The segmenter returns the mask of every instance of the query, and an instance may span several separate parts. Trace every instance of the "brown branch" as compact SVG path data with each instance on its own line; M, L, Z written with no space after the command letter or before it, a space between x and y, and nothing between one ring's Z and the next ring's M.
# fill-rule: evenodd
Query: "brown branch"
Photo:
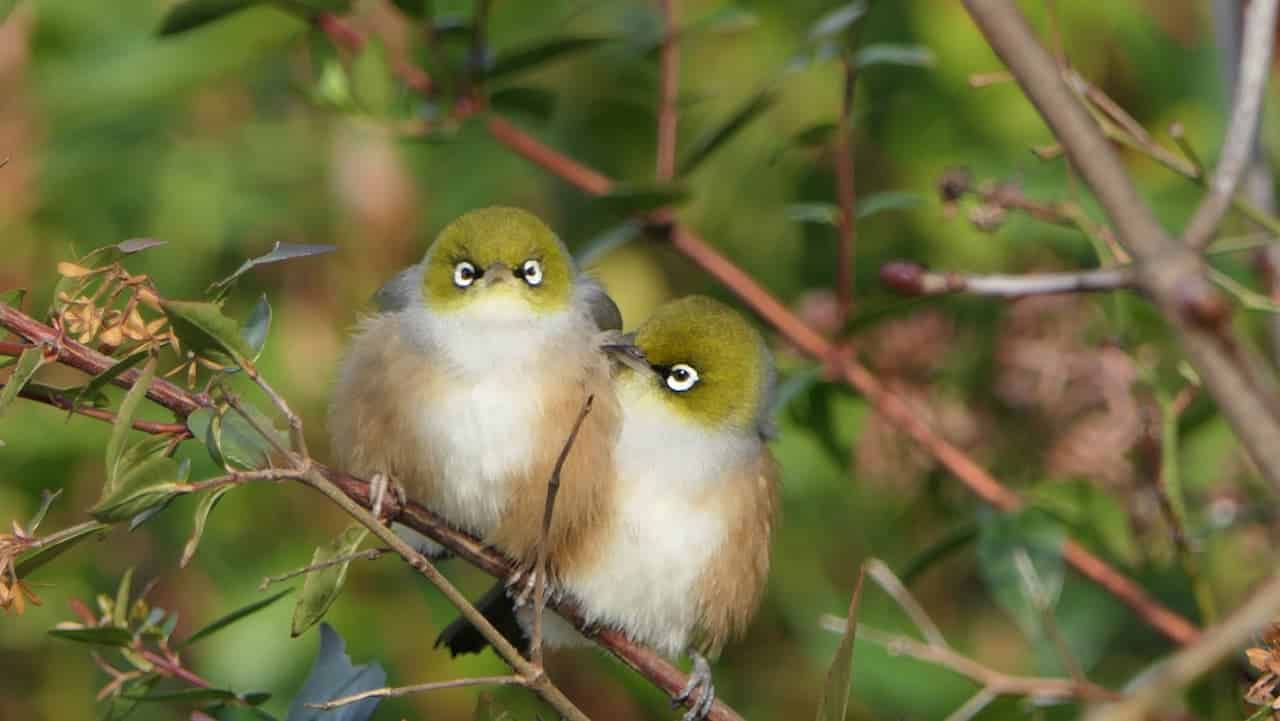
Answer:
M1187 355L1261 473L1272 484L1280 488L1280 445L1273 442L1280 434L1276 410L1280 404L1267 390L1270 383L1255 352L1229 335L1230 305L1208 280L1203 262L1195 250L1175 240L1162 228L1142 199L1101 131L1062 80L1061 74L1049 54L1040 46L1019 10L1008 0L964 0L968 11L1063 145L1073 164L1098 198L1124 246L1133 253L1140 284L1175 331Z
M885 388L869 370L847 354L840 353L835 345L807 324L739 267L726 258L688 227L676 222L669 232L673 246L734 293L792 344L813 358L832 363L835 374L860 392L878 413L921 446L979 497L1001 510L1010 511L1022 507L1022 498L997 480L965 452L948 441L918 416L900 397ZM1068 541L1065 558L1084 575L1118 596L1144 621L1177 643L1184 644L1194 640L1200 633L1193 623L1162 605L1126 576L1078 545ZM613 184L609 178L580 164L504 122L501 133L495 133L492 115L488 128L495 139L541 167L589 193L602 195Z
M92 406L77 405L69 395L45 388L34 388L27 386L19 390L19 397L38 402L110 423L115 423L116 415L110 411ZM185 424L134 420L131 424L134 429L156 435L172 435L179 438L189 438L191 435ZM0 384L1 389L6 384Z
M1124 267L1071 272L1018 275L993 274L989 275L931 272L914 263L906 261L894 261L883 266L879 274L884 284L899 293L918 296L939 295L962 292L970 294L1013 298L1035 295L1106 291L1132 288L1135 282L1132 270Z
M668 181L675 177L676 169L677 133L678 113L677 109L680 57L678 21L679 7L678 0L659 0L663 24L663 38L659 59L659 105L657 114L656 165L655 173L658 181Z
M836 290L840 325L844 324L852 308L854 285L853 265L856 236L856 197L853 158L850 140L851 132L851 117L857 70L847 53L843 58L843 82L841 106L832 153L837 180L838 220L839 241L837 253Z
M1270 73L1277 9L1280 4L1277 0L1253 0L1245 11L1244 32L1234 103L1219 162L1209 185L1209 192L1202 200L1184 231L1183 240L1191 248L1200 248L1207 244L1231 204L1235 192L1249 165L1253 152L1268 77Z

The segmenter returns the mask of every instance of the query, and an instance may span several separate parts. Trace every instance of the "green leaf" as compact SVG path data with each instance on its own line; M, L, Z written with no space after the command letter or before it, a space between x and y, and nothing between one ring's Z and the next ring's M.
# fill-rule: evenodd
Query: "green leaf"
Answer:
M760 25L760 18L756 13L745 9L732 2L719 6L702 17L685 26L680 32L683 37L687 38L693 33L706 32L716 34L730 34L752 29Z
M274 263L296 258L313 256L332 252L337 249L335 245L295 244L276 242L271 251L261 256L247 260L234 272L226 278L211 285L210 289L219 289L224 291L241 276L248 271L258 266Z
M174 650L178 650L188 647L194 643L215 633L257 612L266 608L294 590L291 586L266 598L259 600L237 609L217 619L198 630L184 640L173 646Z
M119 480L118 488L89 510L95 519L105 523L113 523L131 519L146 511L161 506L183 492L181 481L182 470L175 460L159 454L146 459L127 471Z
M37 569L55 558L79 542L93 534L108 530L109 526L96 522L90 522L78 526L75 531L59 537L56 541L19 555L14 567L16 573L19 578L25 578Z
M640 235L643 231L643 224L636 221L626 221L601 233L588 241L576 255L575 259L579 267L588 267L615 250L621 247Z
M1050 480L1036 485L1027 492L1027 499L1030 504L1062 520L1073 530L1072 535L1086 543L1093 543L1106 549L1110 555L1130 565L1138 563L1143 554L1135 535L1129 516L1122 504L1095 483L1085 480L1066 481Z
M136 700L124 698L123 694L127 694L132 696L145 695L160 682L161 678L157 672L148 672L130 682L125 683L121 689L122 695L115 696L110 699L108 711L102 721L121 721L126 718L136 709L139 704Z
M352 64L351 69L352 92L356 101L364 111L376 117L385 117L391 110L396 90L386 48L379 39L373 38L366 42Z
M861 220L886 211L895 210L903 210L918 207L923 203L923 198L919 193L908 191L885 191L860 197L857 203L855 212L857 219Z
M100 395L106 386L124 372L136 365L148 355L149 351L144 349L136 352L115 363L109 368L91 379L80 391L76 396L73 403L74 408L83 407L85 403L90 401Z
M264 293L255 305L248 319L240 332L246 343L254 352L251 360L257 360L265 346L272 320L272 310L266 295Z
M933 67L935 60L932 51L926 47L918 45L886 44L869 44L859 49L854 55L853 60L855 67L862 69L870 66L883 64L916 67Z
M838 224L840 215L838 207L831 203L796 203L786 206L785 214L788 219L793 221L834 226Z
M226 463L218 448L218 442L214 432L213 422L219 413L214 409L209 407L202 407L188 415L186 423L188 429L196 439L200 441L206 448L215 464L221 467L226 467Z
M610 213L621 216L628 216L683 202L690 196L687 188L682 185L657 183L635 184L618 183L612 186L608 193L592 198L592 202L597 204Z
M212 349L228 354L239 364L252 357L254 351L245 341L236 322L223 314L220 304L211 302L161 300L161 304L181 342L190 350L198 353Z
M244 9L261 4L265 0L187 0L173 7L165 17L157 31L157 35L164 36L182 33L199 27Z
M302 688L290 703L286 721L367 721L377 708L380 699L372 698L327 711L311 708L308 704L319 704L342 696L383 687L386 683L386 673L378 663L372 663L354 667L345 652L345 643L339 634L326 622L320 628L320 649Z
M233 486L227 485L214 488L203 496L195 511L192 534L186 543L179 564L181 568L185 568L194 556L201 540L206 524L209 515L221 497L231 490Z
M741 130L775 103L778 95L772 90L763 90L750 97L733 113L723 122L704 133L696 139L679 164L679 171L681 175L691 172L723 145L729 141Z
M119 628L126 628L128 624L128 617L130 598L134 568L130 567L124 573L118 586L116 597L112 609L112 623Z
M110 626L106 627L80 628L76 629L53 629L48 632L51 636L68 640L95 645L122 647L128 647L133 642L133 634L126 629Z
M393 5L410 17L419 19L427 17L431 4L431 0L392 0Z
M829 11L817 20L810 28L809 36L810 40L817 40L826 39L843 32L853 26L868 11L868 3L864 0L856 0Z
M0 304L8 305L14 308L20 309L22 305L28 290L23 288L17 288L0 292Z
M993 598L1018 624L1026 635L1039 639L1045 614L1051 610L1061 592L1065 574L1062 546L1065 536L1064 528L1056 519L1038 509L1030 508L1017 513L991 513L984 519L980 529L977 548L979 570Z
M43 489L41 503L34 515L27 525L25 530L30 534L34 534L45 517L52 504L62 493L62 488L52 492L47 489Z
M492 108L506 115L515 114L523 114L535 121L545 123L551 119L558 99L555 93L541 88L529 87L509 87L491 92L488 102Z
M20 355L16 366L0 391L0 415L2 415L6 407L13 401L39 368L45 364L43 350L38 347L32 347L23 351Z
M344 584L350 561L312 571L306 577L301 595L296 606L292 624L291 635L297 637L321 620L328 609L337 598ZM367 528L353 524L327 545L315 549L310 565L314 565L352 554L369 533Z
M216 701L237 701L241 698L235 693L229 690L197 687L165 692L152 693L141 695L123 695L124 698L143 702L158 702L179 701L187 703L198 703Z
M859 573L851 598L846 621L846 628L828 671L823 687L823 692L820 698L816 717L817 721L843 721L847 712L853 669L853 650L857 627L857 615L865 569L864 567Z
M570 54L594 48L603 43L613 39L611 36L569 36L554 39L526 47L501 53L495 59L487 74L487 78L494 79L536 67Z
M277 431L273 422L253 405L241 402L239 410L227 408L213 420L212 430L218 453L229 467L235 466L244 469L258 469L268 464L272 446L245 417L241 415L241 411L252 419L257 426L267 433L282 447L289 445L287 439Z
M121 477L125 469L120 462L124 454L126 441L138 408L154 378L157 361L153 355L144 366L138 377L121 402L105 452L105 461L107 478L102 495L103 499L113 494L121 486Z

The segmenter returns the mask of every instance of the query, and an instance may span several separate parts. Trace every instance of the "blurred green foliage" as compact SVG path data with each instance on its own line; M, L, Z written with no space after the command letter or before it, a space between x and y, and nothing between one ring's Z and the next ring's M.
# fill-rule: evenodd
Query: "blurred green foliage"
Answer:
M180 34L157 35L173 2L20 1L0 30L0 288L28 287L27 309L43 309L53 295L56 262L133 237L168 241L126 260L130 272L149 275L166 298L193 298L278 242L336 244L336 254L249 269L227 296L226 314L245 320L265 293L275 311L259 366L306 419L310 448L324 459L326 395L346 331L383 280L420 257L434 231L464 211L487 204L518 204L540 213L607 283L632 327L661 299L693 291L731 297L668 248L623 224L628 212L678 200L680 217L813 324L830 331L837 232L831 221L835 182L826 142L841 106L842 68L825 48L840 6L823 0L682 3L679 184L653 184L660 17L646 1L494 3L486 26L493 107L548 144L627 184L628 192L594 201L494 142L478 118L451 123L449 102L425 103L388 72L399 61L425 67L447 95L474 81L468 2L434 2L437 44L425 48L421 24L385 1L358 2L349 22L383 41L347 58L297 14L259 5ZM788 388L774 448L784 470L784 506L767 600L750 634L715 665L718 693L749 719L812 718L839 638L818 623L823 614L844 614L861 560L876 555L901 573L956 647L995 668L1026 674L1066 674L1059 638L1092 680L1116 688L1172 648L1105 592L1063 567L1057 546L1067 532L1124 570L1170 607L1202 621L1207 600L1230 609L1275 562L1274 490L1261 487L1212 405L1199 396L1172 422L1190 551L1180 551L1158 497L1147 443L1164 403L1186 387L1175 351L1151 310L1132 297L901 300L878 286L878 268L898 257L949 270L1014 272L1095 266L1100 260L1084 234L1011 214L992 233L975 227L973 203L943 204L934 189L946 169L965 165L977 180L1015 180L1029 198L1076 201L1102 219L1063 165L1027 151L1053 141L1032 107L1009 81L973 88L969 76L1002 69L957 2L879 0L857 24L863 61L853 100L853 149L859 199L852 334L864 359L925 418L1035 503L1015 518L988 510L856 397L779 340L775 346ZM106 681L81 646L45 634L72 616L67 601L112 593L128 568L139 586L157 578L149 603L176 613L178 638L262 596L259 580L302 565L346 525L341 512L295 486L261 483L227 493L210 517L194 562L178 569L198 499L182 497L144 527L76 547L30 579L43 605L0 620L0 719L78 719L102 712L93 695ZM1170 122L1182 122L1192 145L1208 158L1222 127L1222 90L1203 3L1139 1L1059 4L1055 19L1037 2L1021 3L1041 32L1059 39L1074 68L1104 90L1163 142ZM454 614L446 602L399 563L354 562L344 592L328 612L356 664L378 660L396 685L500 672L496 656L452 660L429 643ZM63 489L41 531L72 526L99 498L111 426L19 399L0 419L0 522L30 518L46 489ZM185 655L188 666L225 687L274 692L263 708L282 716L317 651L315 632L291 641L289 604L276 604L208 638ZM963 677L859 641L855 643L852 717L942 719L977 690ZM551 657L551 675L594 719L670 718L662 694L599 652L564 652ZM1131 152L1129 167L1162 220L1175 226L1187 218L1199 191L1192 183ZM385 702L375 718L471 719L478 693L466 688ZM1208 680L1190 700L1201 719L1241 718L1238 680L1225 675ZM908 618L870 585L862 595L861 622L907 632ZM1004 698L980 718L1071 716L1071 704L1038 708ZM521 690L495 689L494 704L521 719L547 712ZM187 442L177 453L200 479L218 472L202 448ZM455 562L446 569L467 591L480 592L489 579ZM1227 274L1252 284L1247 254L1215 261ZM42 368L36 379L55 385L84 382L66 369ZM139 706L133 719L175 718L174 706ZM425 137L401 137L397 130L430 121L440 129ZM1026 555L1040 586L1027 586L1016 555ZM1264 122L1263 141L1275 146L1280 124ZM145 402L139 417L167 420ZM1263 316L1240 321L1262 334Z

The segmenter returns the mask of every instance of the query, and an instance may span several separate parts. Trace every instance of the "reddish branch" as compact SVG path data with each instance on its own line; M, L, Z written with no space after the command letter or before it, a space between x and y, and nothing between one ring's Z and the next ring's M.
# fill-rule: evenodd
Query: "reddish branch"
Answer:
M668 181L675 177L676 169L677 129L678 114L677 109L680 50L678 39L678 0L659 0L663 21L663 40L660 52L660 94L657 118L656 157L656 176L658 181Z

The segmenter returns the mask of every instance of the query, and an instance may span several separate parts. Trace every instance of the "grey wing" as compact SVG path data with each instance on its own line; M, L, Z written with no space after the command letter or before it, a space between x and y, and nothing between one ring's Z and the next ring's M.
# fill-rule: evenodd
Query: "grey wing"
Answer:
M623 322L620 310L599 282L587 276L581 276L577 282L590 316L600 330L622 330Z
M395 313L403 310L416 303L421 301L421 264L416 264L405 269L394 276L388 281L373 295L372 300L380 312Z

